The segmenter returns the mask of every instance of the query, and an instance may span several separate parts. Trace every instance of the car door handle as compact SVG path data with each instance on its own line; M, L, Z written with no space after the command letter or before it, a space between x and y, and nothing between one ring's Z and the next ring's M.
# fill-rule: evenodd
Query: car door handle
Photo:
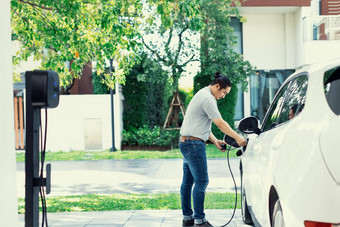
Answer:
M273 148L273 150L278 150L280 147L280 145L275 145L271 148Z

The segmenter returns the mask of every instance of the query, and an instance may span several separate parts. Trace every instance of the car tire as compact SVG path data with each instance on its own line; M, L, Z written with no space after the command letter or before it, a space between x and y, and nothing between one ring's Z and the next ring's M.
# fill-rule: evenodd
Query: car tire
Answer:
M241 169L241 205L242 219L244 223L249 224L253 224L252 217L251 219L251 214L250 214L247 202L246 195L243 183L243 173Z
M285 227L285 225L284 221L282 208L280 204L280 200L278 199L275 203L272 215L272 227Z

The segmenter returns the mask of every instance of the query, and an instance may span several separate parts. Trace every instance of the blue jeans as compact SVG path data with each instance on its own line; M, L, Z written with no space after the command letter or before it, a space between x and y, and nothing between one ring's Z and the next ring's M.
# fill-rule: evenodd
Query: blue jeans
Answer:
M184 158L183 161L183 178L181 186L181 196L182 210L184 217L184 219L188 219L188 217L193 216L193 212L191 206L191 198L192 188L195 182L193 190L193 196L194 216L195 222L199 224L205 221L204 205L205 193L206 188L209 182L207 166L206 147L204 142L196 140L187 140L184 142L180 142L179 146L182 154Z

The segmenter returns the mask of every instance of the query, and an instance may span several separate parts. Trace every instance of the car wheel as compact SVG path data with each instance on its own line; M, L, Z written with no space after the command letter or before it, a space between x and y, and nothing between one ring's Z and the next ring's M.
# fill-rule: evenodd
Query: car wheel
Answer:
M249 211L247 202L246 195L243 183L243 173L241 169L241 205L242 219L244 223L249 224L253 224L253 222Z
M280 204L280 200L278 199L275 203L272 216L272 227L285 227L285 223L284 222L282 208Z

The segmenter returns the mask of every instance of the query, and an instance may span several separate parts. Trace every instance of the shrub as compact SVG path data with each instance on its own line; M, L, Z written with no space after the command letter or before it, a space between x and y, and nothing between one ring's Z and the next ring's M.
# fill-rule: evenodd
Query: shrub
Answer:
M163 125L166 115L168 107L167 102L169 94L169 87L167 74L158 63L148 59L146 55L143 55L140 63L134 66L130 73L126 78L126 82L123 87L124 103L124 111L123 115L124 125L124 129L129 130L130 127L137 128L143 127L144 125L148 125L151 127L158 125Z
M110 94L110 90L108 86L103 82L102 75L97 75L97 71L93 71L91 78L92 77L93 90L93 94ZM109 68L105 68L105 71L108 72L109 72Z
M173 147L177 145L179 136L179 131L177 130L162 130L159 126L155 126L152 128L146 125L144 125L144 126L138 129L129 127L129 130L123 130L123 139L122 144L125 145L146 146L150 147L154 146Z

